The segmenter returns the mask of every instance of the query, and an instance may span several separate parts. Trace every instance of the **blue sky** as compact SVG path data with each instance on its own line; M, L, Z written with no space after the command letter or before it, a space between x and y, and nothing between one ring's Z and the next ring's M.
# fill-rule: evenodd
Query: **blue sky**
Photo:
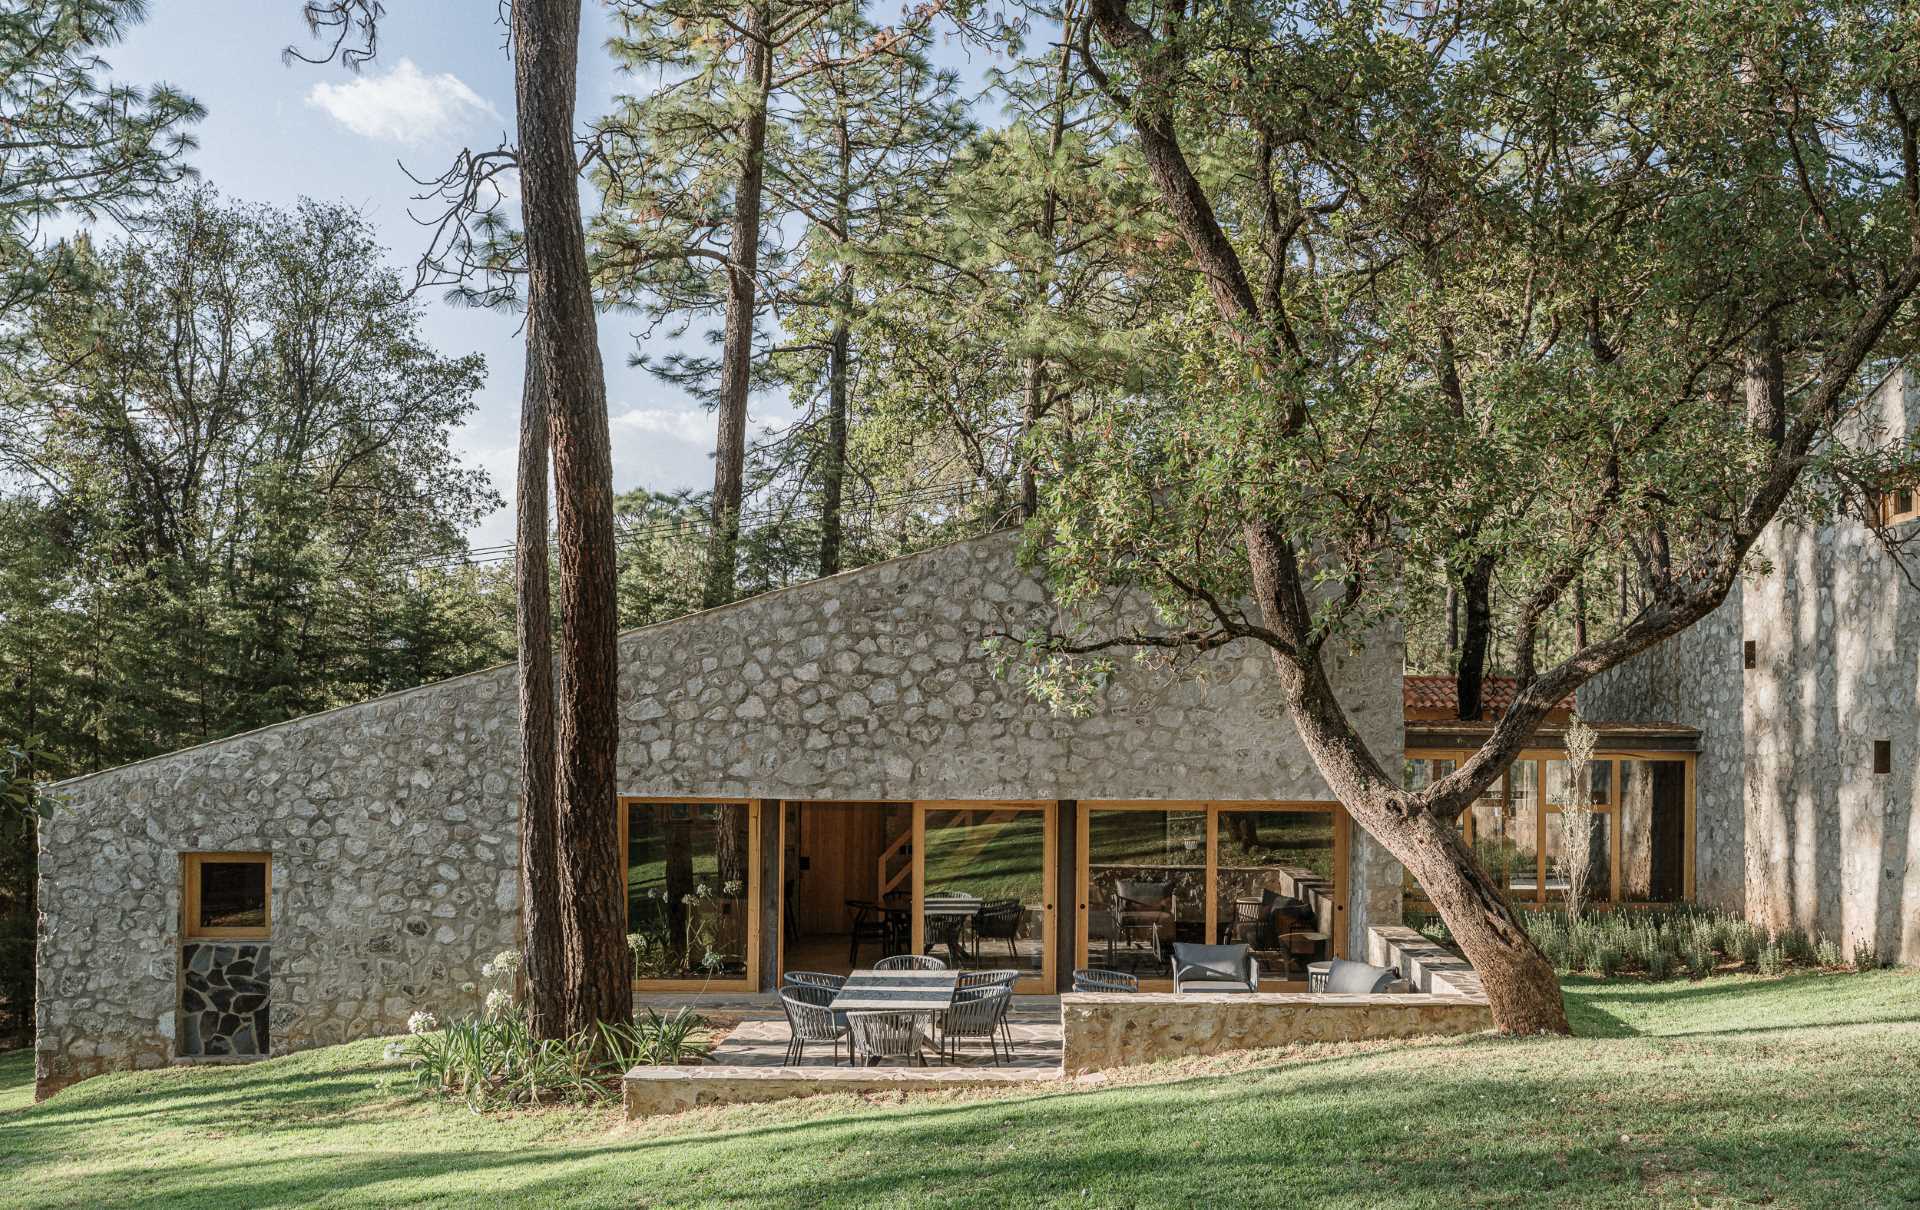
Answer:
M310 46L296 0L158 0L145 23L106 55L115 78L140 83L167 81L192 95L208 108L193 161L203 177L232 199L284 204L304 195L350 203L369 216L394 263L408 273L427 235L407 214L414 187L399 164L423 174L440 172L463 145L494 146L512 123L511 71L494 0L396 0L382 28L379 58L356 75L339 66L281 62L281 50L290 43ZM607 370L616 489L709 487L714 423L705 409L626 362L634 347L625 321L603 316L600 333ZM453 440L462 458L487 470L504 497L511 497L522 354L514 318L450 307L434 295L425 299L427 336L444 354L484 353L489 373L475 414ZM602 7L589 0L584 11L579 112L584 120L603 112L619 84L603 45L609 31ZM504 509L473 531L473 542L484 545L511 538L511 516ZM755 424L786 418L778 399L756 402Z

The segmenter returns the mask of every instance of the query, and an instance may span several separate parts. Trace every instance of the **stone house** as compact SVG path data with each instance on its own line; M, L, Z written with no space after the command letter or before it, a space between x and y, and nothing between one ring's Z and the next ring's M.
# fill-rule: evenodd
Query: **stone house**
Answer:
M1920 830L1914 829L1920 726L1920 589L1863 520L1843 517L1817 527L1774 524L1754 551L1768 571L1748 577L1715 613L1682 634L1581 689L1582 714L1617 721L1670 720L1696 729L1700 739L1696 838L1701 899L1776 927L1811 928L1852 948L1865 941L1885 960L1920 962ZM1920 425L1920 382L1904 367L1884 381L1842 439L1862 448L1886 448L1907 441ZM1880 499L1878 521L1895 540L1912 538L1920 521L1920 489L1903 484Z
M1278 705L1270 660L1251 647L1214 653L1179 675L1123 661L1091 716L1056 716L998 671L980 642L995 632L1019 633L1057 613L1039 577L1016 566L1016 536L1002 533L857 570L628 633L620 638L620 798L607 807L627 857L626 906L639 991L749 991L777 986L784 969L845 969L900 949L935 950L965 964L1019 968L1022 991L1052 992L1088 961L1164 977L1170 941L1238 938L1265 948L1263 984L1302 983L1306 961L1365 951L1367 928L1399 921L1402 873L1334 801ZM42 830L36 1075L40 1094L102 1070L241 1058L402 1031L417 1008L449 1015L476 1007L489 957L516 944L518 767L515 670L505 665L62 783L64 803ZM1402 640L1385 629L1331 670L1343 704L1382 760L1402 759ZM1263 911L1282 898L1305 916L1283 942L1262 932Z

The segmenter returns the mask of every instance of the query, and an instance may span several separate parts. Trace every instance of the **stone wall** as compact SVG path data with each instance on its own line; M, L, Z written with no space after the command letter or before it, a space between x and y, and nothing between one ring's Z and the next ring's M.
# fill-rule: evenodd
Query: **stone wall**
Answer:
M63 784L68 804L42 831L39 1065L43 1089L105 1067L158 1065L173 1055L181 852L194 849L273 852L273 1002L269 1032L275 1052L400 1030L415 1007L451 1014L471 1002L482 962L513 942L517 915L517 703L513 669L501 667L277 726ZM851 572L622 635L620 642L621 792L805 799L1180 799L1325 801L1330 797L1282 709L1269 659L1254 647L1217 652L1176 677L1126 660L1089 718L1056 716L996 671L980 640L1055 616L1040 578L1014 566L1015 536L998 535ZM1345 706L1386 768L1401 760L1400 638L1384 631L1362 651L1338 656L1331 671ZM1360 953L1368 925L1397 922L1399 873L1391 858L1356 830L1348 944Z
M1475 1033L1493 1028L1486 998L1421 994L1351 995L1280 993L1230 994L1077 993L1062 996L1065 1072L1072 1074L1163 1060L1306 1042L1337 1042Z
M1920 593L1863 524L1843 517L1816 529L1775 527L1764 536L1759 552L1775 569L1748 586L1748 638L1756 642L1756 668L1746 676L1748 896L1750 914L1766 922L1812 928L1847 944L1870 937L1882 956L1920 962L1920 837L1914 829L1920 735L1915 686L1920 683ZM1870 412L1846 434L1847 440L1874 447L1896 444L1920 425L1920 404L1911 375L1904 372L1887 381ZM1891 741L1892 772L1873 773L1874 741ZM1895 529L1910 533L1917 523L1904 522Z
M1696 762L1696 893L1698 900L1736 913L1744 910L1747 878L1746 795L1747 744L1743 719L1743 589L1737 585L1725 603L1691 628L1590 682L1578 692L1578 713L1592 721L1678 723L1699 729L1701 746Z
M1920 961L1920 836L1912 825L1920 790L1913 768L1920 757L1920 593L1860 521L1840 517L1823 526L1771 526L1755 549L1757 567L1733 599L1698 626L1581 690L1581 709L1593 718L1676 721L1701 727L1704 744L1697 777L1700 830L1697 869L1703 898L1769 924L1813 929L1847 945L1870 938L1881 956L1909 963ZM1911 371L1892 375L1840 437L1863 448L1894 445L1920 426L1920 405ZM1872 773L1875 740L1892 744L1892 772ZM1756 668L1742 672L1742 641L1755 643Z

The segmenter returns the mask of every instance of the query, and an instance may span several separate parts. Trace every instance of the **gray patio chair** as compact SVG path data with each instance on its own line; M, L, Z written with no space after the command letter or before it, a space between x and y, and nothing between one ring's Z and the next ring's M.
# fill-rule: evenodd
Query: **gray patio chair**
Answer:
M1244 944L1210 945L1174 943L1171 963L1175 992L1254 992L1258 990L1259 976L1258 962L1252 958L1250 947Z
M986 902L973 919L976 958L979 953L981 941L1000 940L1006 944L1011 958L1018 959L1017 940L1026 928L1026 908L1018 898Z
M876 963L874 969L884 971L918 970L923 971L943 971L949 968L944 961L931 955L902 954L886 957Z
M824 987L836 992L842 988L847 980L848 976L834 973L803 971L792 971L784 973L783 986L798 986L803 985Z
M1000 1044L1005 1040L1007 1057L1011 1059L1012 1047L1005 1020L1011 997L1011 988L1006 986L989 986L957 992L951 1008L944 1015L941 1043L943 1057L950 1062L958 1061L959 1045L963 1040L985 1038L988 1042L996 1065L1001 1062Z
M923 1067L927 1065L922 1048L926 1042L922 1014L906 1012L856 1012L848 1013L853 1051L870 1066L889 1059L907 1060L916 1058Z
M1011 992L1013 986L1021 978L1022 972L1014 969L992 969L962 972L957 975L957 991L987 987L1005 987ZM1001 1017L1002 1032L1010 1051L1012 1042L1005 1012Z
M790 1028L790 1038L786 1054L786 1065L797 1065L804 1059L804 1045L809 1042L826 1042L833 1047L835 1066L840 1060L839 1044L849 1033L848 1014L831 1012L828 1007L836 994L833 990L813 985L801 984L783 988L780 997ZM848 1059L851 1065L853 1057L852 1045L849 1041Z
M957 973L957 989L964 990L988 986L1010 986L1018 981L1022 972L1015 969L988 969L964 971Z
M1078 992L1134 993L1139 991L1139 979L1127 973L1099 968L1080 968L1073 971L1073 991Z
M1351 994L1381 994L1393 991L1400 981L1399 973L1392 968L1377 966L1335 958L1329 968L1325 992Z

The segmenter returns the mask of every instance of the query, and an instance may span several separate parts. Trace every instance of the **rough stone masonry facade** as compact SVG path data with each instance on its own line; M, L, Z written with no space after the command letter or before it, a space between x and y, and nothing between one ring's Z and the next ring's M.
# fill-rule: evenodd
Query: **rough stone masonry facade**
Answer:
M43 830L37 1075L43 1092L102 1069L160 1065L179 1055L180 862L183 851L272 852L272 971L268 1025L273 1053L400 1031L415 1008L454 1014L472 1006L483 962L516 939L518 757L514 670L503 666L64 783L65 806ZM1015 565L1015 536L1002 534L843 574L622 635L620 642L621 793L807 799L1138 799L1324 801L1332 798L1283 713L1269 659L1253 647L1216 652L1177 674L1124 661L1091 716L1057 716L996 670L981 639L1059 617L1039 578ZM1396 768L1402 753L1399 634L1382 631L1331 669L1343 703L1383 764ZM1349 856L1349 946L1362 954L1367 927L1399 920L1400 871L1389 855L1357 829Z
M1697 725L1704 735L1698 780L1699 849L1697 867L1704 897L1769 924L1814 929L1851 949L1866 940L1883 959L1920 963L1920 833L1913 826L1920 790L1920 592L1860 520L1843 517L1817 527L1774 525L1755 548L1757 571L1707 620L1581 692L1582 710L1597 719L1658 719ZM1905 441L1920 424L1920 394L1911 371L1901 369L1880 386L1864 414L1841 435L1867 449ZM1875 741L1891 744L1890 771L1874 772ZM1745 642L1754 644L1754 668L1743 668ZM1911 520L1894 526L1896 534L1920 524Z

